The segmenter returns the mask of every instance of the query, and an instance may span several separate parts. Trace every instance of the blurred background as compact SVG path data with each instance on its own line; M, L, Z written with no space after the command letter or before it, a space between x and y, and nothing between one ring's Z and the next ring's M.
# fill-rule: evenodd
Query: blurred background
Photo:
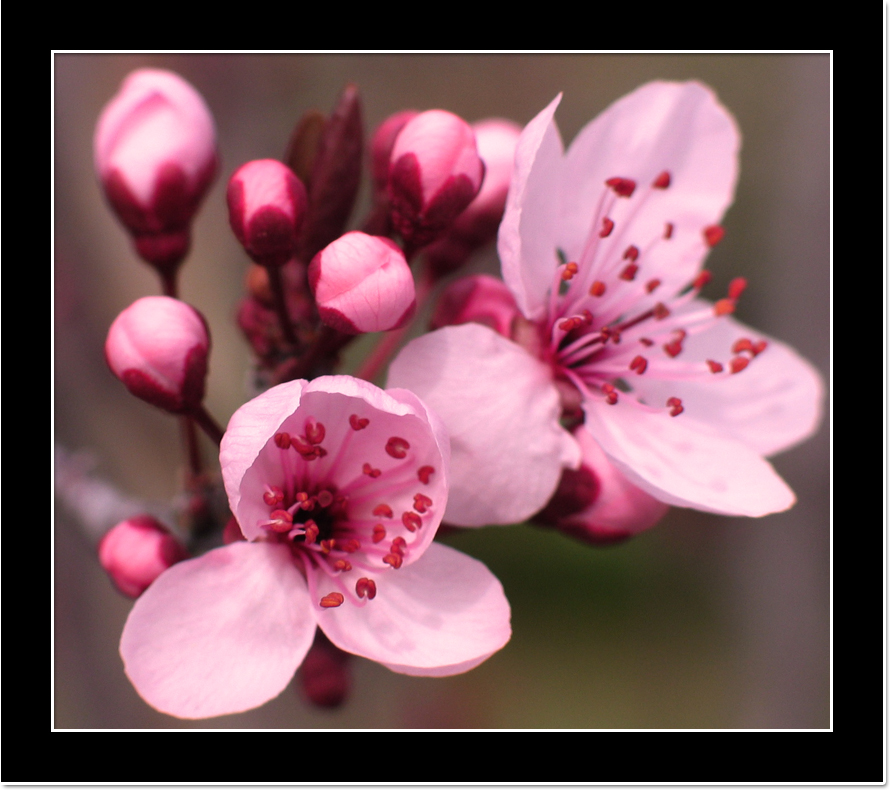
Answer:
M54 67L55 440L70 453L65 469L90 470L126 496L164 508L177 493L182 456L176 420L131 397L105 367L102 348L108 327L118 312L143 295L159 293L157 277L137 256L104 201L92 169L92 135L97 116L130 70L148 66L175 70L202 92L217 122L223 167L194 225L193 251L181 271L181 296L206 314L213 334L207 407L223 424L246 398L249 354L233 320L248 260L229 230L224 199L227 178L245 160L281 157L294 123L311 107L328 113L346 82L357 82L363 99L367 132L400 108L447 109L471 121L500 115L524 125L561 90L565 95L556 117L565 143L611 102L650 79L699 80L711 85L738 121L743 137L738 195L724 222L728 235L707 262L716 279L705 295L722 294L731 277L744 274L750 283L737 312L739 319L795 347L829 376L830 112L831 62L827 55L57 55ZM829 428L827 417L818 435L773 461L799 498L792 511L760 519L733 519L674 508L660 526L619 547L596 549L527 525L468 531L447 537L447 542L484 561L500 577L513 608L513 639L503 650L469 674L443 679L409 678L357 657L352 662L355 687L347 704L335 711L311 708L293 682L277 699L256 711L200 722L183 722L158 713L142 702L124 675L117 642L132 602L116 593L94 556L100 521L114 509L101 488L88 493L95 525L89 530L57 501L54 528L54 723L56 728L822 728L830 726L830 515ZM483 253L475 265L495 271L494 248Z

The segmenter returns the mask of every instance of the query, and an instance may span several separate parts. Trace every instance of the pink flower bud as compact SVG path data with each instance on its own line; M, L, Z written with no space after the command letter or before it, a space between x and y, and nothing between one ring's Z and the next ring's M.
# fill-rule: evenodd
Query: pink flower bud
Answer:
M98 550L100 563L120 592L129 597L137 598L169 567L189 557L187 550L160 522L147 514L125 520L114 527L101 539Z
M371 143L371 159L372 173L375 191L385 191L389 178L391 153L397 137L408 122L418 115L417 110L403 110L390 116L379 125L374 133Z
M191 85L171 71L144 69L131 73L124 81L118 93L105 107L98 121L94 138L95 167L109 201L123 223L134 237L138 252L146 260L164 271L175 268L189 250L190 223L215 174L218 161L215 128L212 116L203 99Z
M401 251L391 240L354 231L346 234L330 244L313 258L309 268L309 282L315 296L322 321L333 329L350 334L385 331L402 327L413 315L416 307L413 275Z
M508 287L500 280L489 275L482 274L464 277L453 282L442 292L431 320L431 329L474 322L488 326L505 337L510 338L514 319L519 313L514 297Z
M249 162L238 169L230 179L227 192L230 225L237 238L254 261L264 266L282 266L295 254L307 206L306 190L302 183L287 166L276 160L266 159Z
M469 125L456 115L440 110L432 110L418 115L407 123L398 136L392 150L389 183L394 225L410 246L421 247L440 235L469 204L478 192L483 180L484 166L477 152L474 134Z
M206 322L198 311L181 301L165 296L151 296L139 299L119 315L110 327L105 347L106 360L113 373L121 380L132 394L167 411L186 414L199 408L203 399L210 342Z

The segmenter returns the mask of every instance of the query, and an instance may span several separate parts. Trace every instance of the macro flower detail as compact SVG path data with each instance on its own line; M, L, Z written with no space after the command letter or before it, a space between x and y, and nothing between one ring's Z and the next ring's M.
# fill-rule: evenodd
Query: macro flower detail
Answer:
M394 671L431 677L461 673L479 664L509 641L511 612L500 584L482 563L433 541L448 498L449 459L448 438L438 419L410 391L381 389L345 375L279 384L241 407L231 419L221 447L222 473L231 508L246 538L169 568L137 601L124 629L120 647L127 674L144 699L159 710L183 718L203 718L252 709L277 695L286 686L310 649L317 625L338 649L378 661Z
M478 400L510 407L513 419L501 418L502 435L464 433L454 449L454 468L471 477L478 454L516 432L538 439L544 433L532 414L540 415L543 399L559 398L562 409L546 431L579 421L629 483L663 503L734 515L760 516L790 508L795 496L764 458L808 438L820 422L823 385L815 369L790 348L739 323L731 315L747 284L742 277L733 280L725 297L712 304L699 297L710 276L701 266L709 250L724 237L720 222L735 193L740 139L734 120L709 89L700 84L654 82L622 98L582 130L565 153L553 118L560 96L528 124L520 137L507 206L498 241L503 277L521 313L512 323L509 340L499 337L498 376L481 350L488 328L447 327L409 344L393 364L389 385L409 387L441 415L450 431L465 418L450 396L457 389L472 387ZM522 357L534 359L546 372L549 383L536 399L517 399ZM429 355L431 351L462 361L444 388L431 373ZM565 463L572 454L552 455L550 466L577 466L578 450L574 463ZM505 513L493 512L493 523L509 523ZM452 496L449 516L463 505Z

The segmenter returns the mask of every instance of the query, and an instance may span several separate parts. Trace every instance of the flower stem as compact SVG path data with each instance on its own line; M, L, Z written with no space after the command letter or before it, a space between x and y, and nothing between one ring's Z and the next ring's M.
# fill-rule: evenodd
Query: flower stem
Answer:
M197 410L189 416L203 429L205 433L215 444L220 445L224 432L217 422L207 411L202 404Z

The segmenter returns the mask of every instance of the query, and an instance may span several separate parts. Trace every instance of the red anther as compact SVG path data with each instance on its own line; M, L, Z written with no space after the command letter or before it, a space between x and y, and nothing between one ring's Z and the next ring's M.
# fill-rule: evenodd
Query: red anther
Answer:
M333 608L342 605L345 599L341 593L337 592L332 592L320 599L320 605L324 608Z
M631 263L626 266L622 271L619 276L622 280L630 281L634 280L639 267L635 264Z
M672 397L667 400L666 406L670 407L670 415L673 417L677 416L683 412L684 410L681 399L676 397Z
M766 349L767 345L767 341L763 340L760 340L755 343L753 348L753 352L755 356L760 354Z
M591 286L589 291L590 295L598 297L602 296L606 290L606 285L602 281L596 280Z
M568 281L572 279L579 269L578 264L574 262L568 262L565 266L561 274L562 281Z
M706 243L712 248L718 244L723 239L725 232L721 226L717 225L707 226L703 231L703 233Z
M345 539L337 539L334 544L337 549L346 553L353 553L357 551L361 548L361 543L357 539L351 538Z
M647 293L651 293L660 286L662 281L656 278L649 281L646 285L646 289Z
M640 339L641 344L642 344L647 347L650 347L654 345L654 341L648 338L642 337Z
M347 571L352 570L352 565L348 560L342 559L336 559L332 564L333 569L339 571Z
M747 338L741 338L734 343L731 349L733 353L738 354L744 351L754 353L754 346L751 340Z
M361 430L367 427L369 423L369 418L359 418L357 415L353 414L349 418L349 422L351 427L356 431Z
M611 341L615 344L619 344L621 340L621 333L618 329L613 329L610 334Z
M631 179L619 177L612 177L605 182L607 186L611 187L618 196L628 198L632 196L636 186L636 182Z
M390 437L385 447L385 451L392 457L399 459L405 458L410 445L405 439L398 437Z
M737 277L730 282L728 290L728 298L732 300L737 301L746 288L747 286L747 280L743 277Z
M312 459L307 456L307 460L311 460L315 458L323 457L327 455L327 450L320 446L315 446L313 454Z
M267 525L274 531L280 533L288 532L293 526L291 514L284 510L275 510L270 515L270 520Z
M628 369L635 371L639 375L643 374L647 368L649 362L643 357L637 354L631 362Z
M355 589L358 597L363 598L367 597L370 600L376 596L376 584L373 580L366 577L361 577L356 583Z
M295 498L296 502L300 504L301 507L307 504L306 503L311 501L311 496L306 492L300 492L296 493Z
M403 561L402 557L396 554L389 553L383 557L383 562L389 565L395 569L397 569L401 567Z
M714 306L714 311L717 316L727 315L733 313L735 309L735 304L732 299L725 298L717 301Z
M719 373L723 371L723 365L719 362L712 360L707 360L707 363L712 373Z
M326 539L319 542L322 553L326 555L330 553L335 547L336 543L334 539Z
M387 518L393 518L393 512L390 506L384 503L379 504L373 509L372 514L379 517L381 516Z
M306 420L305 427L305 437L311 444L316 445L320 444L324 439L326 431L324 425L311 418Z
M309 442L302 436L290 436L290 444L305 460L312 460L317 457L316 452L316 447Z
M663 303L659 302L654 306L653 311L654 318L657 320L662 320L666 318L670 315L670 311Z
M623 259L632 261L636 261L639 256L640 252L638 248L634 245L630 245L623 253Z
M425 513L427 509L431 507L433 503L431 499L422 493L414 494L414 509L419 513Z
M386 535L386 530L382 524L378 524L373 527L372 534L372 542L376 544L380 542L385 539Z
M274 441L277 447L283 450L288 449L291 445L291 439L290 435L286 432L281 432L274 435Z
M412 511L403 512L401 520L403 524L410 532L414 532L422 526L422 522L420 516L416 513Z
M584 309L582 313L582 323L585 325L589 325L593 323L594 318L592 313L588 309Z
M381 474L381 470L374 468L368 463L363 463L363 474L364 474L373 478L379 477Z
M737 356L730 361L730 372L733 374L740 372L748 366L749 360L747 357Z
M263 495L263 499L266 505L272 507L279 505L283 502L284 498L283 492L280 488L269 485Z
M435 472L434 467L426 465L421 467L417 470L418 478L425 485L429 484L431 475Z
M404 556L405 552L407 548L407 543L405 539L401 536L397 536L392 542L390 549L392 553L398 554L400 556Z
M672 238L673 233L674 229L674 224L670 222L666 222L663 234L663 238L667 240Z
M618 394L615 388L612 384L608 383L604 383L601 388L606 395L606 401L611 405L616 405L618 398Z
M305 539L305 543L310 544L315 542L319 534L319 528L313 520L309 519L304 523Z
M700 290L710 282L712 276L710 272L706 270L702 270L693 281L692 286L695 290Z
M652 183L652 187L659 189L665 189L669 187L671 183L671 175L669 171L665 170L660 173Z
M663 345L664 351L672 358L674 358L680 354L683 350L682 341L675 339Z
M614 221L607 217L603 218L602 226L599 232L599 237L604 238L608 237L611 233L614 227Z
M316 496L316 500L321 508L326 508L330 506L335 498L332 492L326 489L322 489Z

